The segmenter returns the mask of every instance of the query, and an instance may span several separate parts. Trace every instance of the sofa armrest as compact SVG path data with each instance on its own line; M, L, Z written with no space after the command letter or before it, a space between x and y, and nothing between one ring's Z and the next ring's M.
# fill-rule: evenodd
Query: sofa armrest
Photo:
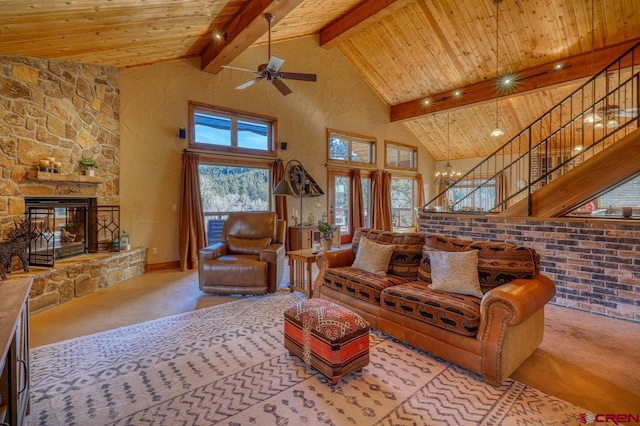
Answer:
M318 274L313 284L314 287L312 295L319 296L320 288L323 282L323 277L325 272L328 268L350 266L355 261L355 255L350 247L345 249L335 250L324 252L319 252L316 258L316 263L318 267Z
M490 309L493 304L498 303L502 304L509 312L507 320L509 326L517 325L523 322L549 302L556 295L556 288L554 283L548 277L538 274L534 278L528 279L516 279L508 283L493 289L486 293L483 298L481 304L481 322L486 319ZM484 327L481 325L480 334Z
M319 252L316 257L316 262L319 269L322 268L326 271L326 268L349 266L354 262L355 256L351 248L344 248L346 249L335 250L324 252Z
M480 309L480 326L476 337L480 342L482 355L482 375L487 383L498 386L532 353L542 340L544 325L544 305L552 299L556 292L555 285L547 276L537 275L531 279L517 279L487 292L482 299Z
M199 259L200 263L206 260L213 260L219 257L227 254L227 243L219 242L206 247L199 250Z

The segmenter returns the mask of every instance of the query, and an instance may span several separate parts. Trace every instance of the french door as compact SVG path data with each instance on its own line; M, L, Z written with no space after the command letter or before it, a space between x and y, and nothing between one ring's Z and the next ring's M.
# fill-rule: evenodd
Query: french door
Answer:
M353 198L352 189L352 179L349 170L329 170L328 177L328 192L329 214L329 221L334 224L340 227L341 244L350 243L354 230L350 219L353 207L352 202ZM364 208L365 226L369 226L369 208L370 178L365 176L361 177L362 189L362 195Z

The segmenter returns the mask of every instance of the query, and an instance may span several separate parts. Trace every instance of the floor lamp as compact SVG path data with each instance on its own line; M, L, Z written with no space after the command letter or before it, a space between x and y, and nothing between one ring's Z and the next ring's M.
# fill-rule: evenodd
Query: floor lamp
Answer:
M284 169L284 173L283 178L273 190L273 195L286 195L299 196L300 208L299 213L300 217L298 219L299 221L298 226L300 227L299 236L299 243L298 248L302 249L303 206L303 194L306 181L306 172L301 163L297 160L292 159L288 161ZM297 195L290 182L290 175L295 173L295 181L299 183L299 191ZM292 169L292 166L299 166L295 169Z

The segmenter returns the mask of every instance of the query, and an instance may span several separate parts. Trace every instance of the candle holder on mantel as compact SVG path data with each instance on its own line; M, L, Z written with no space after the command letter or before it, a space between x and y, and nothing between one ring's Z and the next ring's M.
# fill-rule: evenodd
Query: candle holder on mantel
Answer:
M55 173L60 173L61 166L61 162L56 162L54 157L47 157L39 161L38 166L38 170L42 172Z

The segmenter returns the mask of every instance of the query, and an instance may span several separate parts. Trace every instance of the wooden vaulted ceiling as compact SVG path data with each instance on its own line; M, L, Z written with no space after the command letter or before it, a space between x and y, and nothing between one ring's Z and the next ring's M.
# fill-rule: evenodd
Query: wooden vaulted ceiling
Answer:
M390 120L402 122L436 160L481 157L489 154L579 86L584 79L600 69L640 38L640 0L504 0L498 7L491 0L205 0L2 0L0 4L0 53L66 60L128 68L199 56L204 71L216 73L251 45L267 43L264 13L275 14L271 39L275 42L314 35L322 48L339 50L390 109ZM521 78L515 90L496 92L496 76L513 73ZM496 124L496 110L505 135L498 139L488 136ZM216 31L226 35L224 43L216 42L212 35ZM496 14L499 6L498 46L496 51ZM451 94L456 89L462 90L463 96L455 99ZM556 72L551 68L560 61L564 68ZM434 101L425 107L425 98ZM447 120L450 138L447 143Z

